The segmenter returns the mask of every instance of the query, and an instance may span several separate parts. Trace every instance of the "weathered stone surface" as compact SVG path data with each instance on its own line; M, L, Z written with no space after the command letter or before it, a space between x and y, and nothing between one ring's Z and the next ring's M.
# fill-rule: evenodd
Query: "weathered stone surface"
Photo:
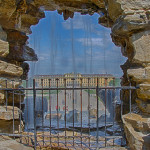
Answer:
M10 51L7 57L7 59L12 60L23 62L24 61L37 61L37 56L32 48L28 48L30 47L26 46L26 42L28 38L26 34L23 32L18 31L14 30L7 30L7 37L8 37L7 39L9 43L9 51Z
M150 67L147 67L143 68L137 68L129 69L127 70L128 76L132 77L134 81L138 82L136 83L146 82L150 82Z
M112 147L101 148L98 150L126 150L128 149L124 147L120 147L114 146Z
M150 4L148 0L143 1L139 0L135 1L117 0L108 0L107 5L110 18L114 21L114 26L113 24L112 30L115 34L122 35L128 34L132 32L139 32L136 30L143 29L144 29L149 27L148 22L149 24L149 18L147 15L147 11L149 10L150 6Z
M33 148L25 146L22 144L21 144L15 140L10 138L6 136L2 136L4 137L0 137L0 150L33 150Z
M6 57L8 55L9 51L9 46L8 42L0 40L0 57Z
M21 85L21 80L20 80L13 78L15 79L14 81L12 77L12 79L2 78L0 80L0 84L2 88L19 88L20 83ZM12 91L7 91L7 92L3 90L1 90L0 93L0 104L4 105L5 103L6 105L6 94L7 96L7 103L11 105L12 105L13 100L12 99ZM24 97L23 92L24 91L20 91L20 92L17 90L15 91L18 95L15 94L14 95L14 104L19 106L20 101L22 102ZM22 94L22 96L21 96L18 94Z
M0 104L5 104L5 95L3 91L1 91L0 94Z
M118 0L108 0L107 7L106 9L108 9L108 13L110 17L113 21L117 21L116 20L120 15L122 15L123 9L121 8L122 2Z
M1 75L9 76L20 77L23 73L23 72L22 68L13 64L2 61L0 61L0 75L3 76Z
M104 1L102 0L96 1L98 0L91 0L91 2L98 6L100 8L104 8L105 6Z
M150 19L150 4L149 0L107 0L103 1L103 0L98 1L94 0L35 0L37 1L29 0L24 0L20 1L12 0L6 0L4 1L0 0L0 25L2 30L6 31L7 35L9 44L9 54L0 53L4 58L7 54L7 59L11 62L17 64L15 65L0 61L0 76L10 76L19 77L23 74L26 76L28 69L27 65L23 65L24 71L20 69L23 61L28 60L38 60L35 54L30 48L26 47L27 33L31 33L30 26L37 24L40 19L44 17L44 10L57 10L59 14L63 14L65 20L74 16L74 12L79 12L82 14L94 14L95 12L104 14L99 18L99 23L107 27L111 27L112 31L112 35L113 41L117 46L121 46L121 50L124 56L128 57L128 65L123 68L124 76L124 80L123 85L129 85L128 77L131 77L132 81L132 85L140 84L140 88L136 91L137 93L137 101L139 98L142 102L138 103L139 107L143 107L145 112L149 112L149 95L150 73L149 69L150 55L149 51L150 47L149 40L150 42L150 25L149 27ZM133 136L133 140L129 141L131 146L135 139L137 143L141 143L142 139L135 138ZM123 96L126 103L128 100L128 93L127 96ZM3 92L1 97L4 97ZM140 128L139 131L143 129ZM132 133L128 132L130 133L132 137Z
M6 103L5 96L5 95L4 91L1 91L0 94L0 104L2 104L2 105Z
M134 150L142 150L143 148L148 149L150 148L149 141L146 145L146 141L144 141L144 137L145 137L149 134L150 130L150 119L148 117L144 116L143 117L137 114L130 113L132 114L127 114L122 117L124 125L126 136L127 139L129 143L130 148ZM146 146L147 145L149 146Z
M0 78L0 83L1 87L6 88L6 87L9 88L14 88L12 87L17 88L19 88L17 87L21 84L21 80L20 80L16 78L8 78L10 79L6 78Z
M26 0L22 1L18 1L14 0L10 1L11 0L5 0L4 2L0 1L0 13L1 11L0 19L1 25L7 29L13 29L18 30L23 32L28 33L29 29L29 27L33 24L37 24L40 18L44 17L44 12L40 11L38 7L35 7L35 6L31 4L26 2Z
M72 149L83 150L88 150L87 146L84 143L82 147L78 144L79 139L78 137L82 135L78 132L74 131L67 131L61 132L60 131L59 136L63 137L59 139L59 145L58 147L57 137L55 137L57 134L51 134L52 136L51 138L49 136L49 132L47 132L45 131L44 133L40 131L37 131L37 135L40 135L37 138L37 143L39 143L36 148L38 149L47 149L56 150L54 149L67 150L71 148L67 148L72 146L73 142L71 137L74 135L74 148ZM98 148L101 150L126 150L126 148L120 146L120 144L116 141L113 142L113 139L107 139L107 147L105 147L105 139L104 137L100 137L98 138L99 142L99 146L104 148ZM28 141L28 137L23 136L22 139L22 143L26 145L26 144L33 145L34 141L34 133L32 132L23 132L22 135L32 135L31 138L30 137ZM82 139L83 142L85 143L89 141L89 137L88 139L87 134L82 133L83 138ZM43 134L45 136L44 138L47 144L44 148L42 146L42 138ZM91 135L90 137L90 141L91 143L95 143L96 139L96 137ZM50 141L51 139L52 146L53 147L48 146L50 145ZM96 148L96 144L92 146L94 147L95 146ZM67 137L69 138L65 138L65 134ZM19 140L20 139L16 140L19 141ZM66 146L65 144L66 142Z
M0 27L0 57L6 57L8 55L9 51L9 43L7 41L7 35L5 31L3 30L1 26Z
M0 27L0 40L5 41L7 41L7 33L3 30L1 26Z
M12 134L13 132L13 120L0 120L0 133L7 133ZM20 121L18 120L14 120L14 124L15 128L14 129L16 130L14 130L17 134L20 130Z
M137 91L138 98L145 100L150 100L150 84L146 83L141 83L143 84L139 84L139 89Z
M109 27L109 28L113 25L113 21L109 18L108 18L107 14L103 14L103 16L102 14L100 18L99 16L99 20L98 23L105 27Z
M140 99L137 99L136 101L137 105L139 108L143 113L147 113L150 114L150 103L148 101L144 101Z
M0 119L3 120L12 120L13 118L13 106L7 106L7 110L6 111L6 106L0 106ZM19 119L19 115L21 114L21 110L19 108L15 107L14 108L14 119Z
M0 84L2 88L7 88L5 87L10 88L19 88L19 86L22 82L22 81L16 78L8 78L10 79L6 78L0 78ZM6 92L5 90L1 90L0 93L0 104L2 104L2 105L6 104L6 94L7 96L7 101L8 105L12 105L13 100L12 98L13 96L12 91L8 91ZM15 106L19 106L21 100L22 103L24 98L24 94L23 92L25 91L20 90L22 91L15 90L16 95L15 93L14 96L14 102ZM20 95L21 93L21 97Z
M33 49L27 46L23 46L23 53L22 60L25 61L38 61L37 55L35 53Z
M150 51L149 53L150 47L150 31L148 30L149 31L145 31L134 34L130 37L130 41L132 44L134 49L135 55L134 53L133 61L138 62L149 63L150 61Z
M20 119L20 116L22 112L19 108L15 107L14 108L14 110L13 107L13 106L7 106L7 110L6 111L6 106L0 106L0 132L3 133L13 133L13 115L14 115L14 130L15 133L19 133L23 131L24 127L24 125L22 121L18 119ZM14 111L14 114L13 114L13 109Z
M15 43L16 44L11 45L10 48L10 52L7 57L8 60L13 60L21 62L26 61L36 61L38 60L37 56L32 48L27 47L29 46L22 45L24 46L20 45L19 45Z
M7 28L6 32L7 30L7 39L11 45L13 44L16 45L20 45L18 44L22 45L20 44L24 45L24 44L27 40L28 38L24 32L22 32L15 30L8 30Z
M22 103L24 100L24 96L25 96L22 92L23 95L20 96L19 93L20 95L19 91L15 91L18 93L15 95L14 96L14 105L18 107L20 106L20 101ZM11 93L9 93L8 96L8 105L12 105L13 103L13 97L12 99L13 94Z
M22 80L26 80L28 77L29 68L29 64L24 62L21 66L23 69L23 73L21 77Z

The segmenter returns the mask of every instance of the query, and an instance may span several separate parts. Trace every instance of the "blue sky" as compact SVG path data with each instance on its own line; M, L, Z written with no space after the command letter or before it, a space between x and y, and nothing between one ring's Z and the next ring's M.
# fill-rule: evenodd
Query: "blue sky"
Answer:
M116 76L122 76L122 71L120 65L124 63L126 59L122 56L120 48L115 46L112 42L110 35L110 29L104 27L98 24L98 20L99 16L97 13L92 16L86 15L81 15L77 12L72 20L70 18L66 21L64 21L63 16L58 14L55 10L52 12L45 12L45 18L41 19L37 26L31 26L32 33L29 37L29 46L33 48L38 56L39 59L38 62L28 62L30 65L30 69L29 76L32 76L36 74L60 74L72 72L81 73L108 73L112 74Z

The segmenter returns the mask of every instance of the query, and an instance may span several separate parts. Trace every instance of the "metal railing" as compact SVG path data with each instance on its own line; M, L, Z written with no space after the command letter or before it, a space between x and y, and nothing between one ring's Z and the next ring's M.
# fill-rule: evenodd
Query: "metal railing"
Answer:
M82 83L82 78L80 86L75 86L75 79L72 79L72 86L66 87L66 79L64 79L64 87L58 87L58 79L56 79L56 87L51 87L51 79L49 79L49 87L43 87L43 79L41 79L41 87L37 87L34 78L33 81L33 87L28 87L28 79L26 82L26 87L15 88L14 82L12 80L12 87L7 88L7 80L6 83L6 88L1 88L0 90L5 92L5 103L6 113L8 110L8 105L10 105L8 100L11 96L12 110L12 133L0 133L0 135L5 135L19 138L21 143L34 147L34 149L38 148L47 147L58 147L72 149L95 149L103 147L114 146L125 146L125 140L124 136L122 123L121 119L116 120L116 106L119 101L120 103L120 109L118 113L120 113L122 117L123 109L123 104L121 91L126 89L129 93L129 109L131 113L131 90L135 90L137 88L130 86L115 86L115 77L113 80L113 85L109 86L108 87L107 78L105 78L105 84L100 86L97 78L97 87L90 87L89 84L90 78L88 78L88 86L83 88ZM19 126L16 130L15 120L16 122L15 113L15 106L17 105L21 111L25 105L25 107L23 112L20 111L19 120ZM23 119L25 125L24 130L21 128L22 124ZM22 99L23 95L25 98L23 103ZM18 102L16 103L17 98L19 98Z

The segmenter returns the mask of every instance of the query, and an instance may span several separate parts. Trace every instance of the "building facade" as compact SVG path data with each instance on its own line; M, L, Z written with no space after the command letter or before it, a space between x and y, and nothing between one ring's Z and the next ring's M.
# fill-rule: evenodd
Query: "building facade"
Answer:
M40 87L58 87L56 86L60 87L71 86L77 86L88 87L86 86L94 87L98 85L99 86L105 86L105 84L109 85L110 81L112 81L114 77L110 74L83 74L77 73L79 74L71 73L65 73L67 74L59 75L35 75L34 78L37 86Z

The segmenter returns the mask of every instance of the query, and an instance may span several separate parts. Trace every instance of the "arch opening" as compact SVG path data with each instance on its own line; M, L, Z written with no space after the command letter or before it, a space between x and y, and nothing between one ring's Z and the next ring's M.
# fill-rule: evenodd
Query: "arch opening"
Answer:
M110 36L110 30L100 26L95 20L98 20L99 15L87 16L82 16L77 13L74 14L74 18L63 21L62 16L57 16L57 12L46 12L46 18L42 20L38 25L32 28L32 34L29 38L29 46L35 50L39 57L39 62L32 62L30 72L31 82L33 78L37 81L37 87L49 87L49 78L52 87L57 87L57 82L60 87L65 86L64 81L60 82L63 74L67 81L67 87L80 87L80 77L84 80L82 83L83 87L87 87L89 81L88 78L92 78L93 82L94 83L90 82L90 87L95 87L96 85L95 79L100 75L100 85L98 85L102 87L106 85L105 80L108 77L107 86L112 86L113 81L111 80L114 78L118 78L115 86L120 86L120 77L122 76L122 72L120 66L126 59L121 59L122 55L119 49L112 42ZM104 124L104 116L107 115L107 120L109 123L109 119L114 117L113 114L118 115L115 111L118 100L121 105L120 98L120 90L116 90L115 94L115 101L113 98L114 90L108 90L106 94L108 98L107 99L106 113L101 113L103 112L101 106L99 112L98 117ZM58 104L56 100L57 98L57 91L51 95L51 104L53 109L49 108L50 102L48 102L49 98L46 100L48 108L44 110L44 117L49 119L50 111L54 114L57 114L57 109L61 114L60 125L63 126L65 125L65 121L63 118L65 114L63 109L65 104L65 100L62 98L58 98ZM96 96L96 90L85 90L83 101L84 105L82 108L83 109L84 123L81 127L86 130L88 123L88 115L88 103L85 98L87 93L92 93L89 98L94 100L90 102L91 112L96 110ZM67 102L67 111L70 112L75 110L81 113L80 104L79 91L73 92L75 100L75 109L72 108L72 103ZM98 96L101 102L97 102L104 107L105 101L105 90L98 90ZM122 139L114 140L116 144L125 146L126 144L125 138ZM70 130L70 132L74 133L74 129L70 129L69 125L71 125L69 121L67 121L67 130ZM101 130L98 132L98 136L106 135L106 131ZM91 130L88 134L96 138L96 132ZM72 80L66 78L77 78L76 85L72 84ZM33 120L32 114L29 123L30 121L28 128L32 127L33 123L31 120ZM122 127L115 121L114 127L122 129ZM69 96L66 101L72 101L71 93L68 92ZM50 126L50 125L45 118L43 127L44 126ZM53 120L52 125L57 127L57 120ZM79 120L81 119L79 115L78 125L75 121L76 126L80 126L81 122ZM59 95L58 93L58 97L64 97L62 93L61 89ZM91 123L91 126L97 125L95 120ZM53 77L55 79L58 77L60 81L53 81ZM85 81L83 76L87 75L87 79ZM62 129L62 134L65 134L65 130ZM25 114L27 114L27 107L25 110ZM47 93L42 93L44 97ZM81 133L79 130L76 134ZM110 103L114 103L114 105L110 105ZM53 126L54 130L53 131L57 130ZM28 108L30 110L29 115L31 112L31 110ZM38 109L41 107L39 105ZM107 136L110 134L108 132ZM25 102L26 104L27 97ZM89 119L91 121L93 119ZM32 108L32 101L31 106Z
M58 15L56 11L54 12L46 12L46 18L41 20L39 24L32 27L32 33L29 37L29 46L35 50L39 57L39 61L33 63L31 62L30 76L36 74L40 75L42 71L44 75L45 74L61 74L73 72L77 73L88 74L111 74L116 77L120 77L123 75L120 66L125 62L126 58L123 57L119 48L114 45L111 40L110 33L110 29L100 26L97 22L100 14L94 14L93 16L85 15L80 15L79 13L75 13L74 18L66 21L63 20L63 16Z
M149 110L149 62L149 40L150 34L149 29L149 19L150 14L149 12L150 4L148 0L144 1L145 2L139 0L137 1L128 2L124 0L120 1L97 1L93 0L89 1L85 1L59 0L60 1L53 0L51 1L47 0L39 1L41 0L32 1L34 0L10 1L6 0L4 1L0 1L0 8L1 12L0 17L0 25L1 39L0 44L2 45L1 58L1 63L3 67L1 69L1 86L6 88L5 80L9 80L8 81L7 87L12 87L12 81L10 81L15 79L14 86L17 87L21 84L20 78L26 78L29 70L29 65L23 61L32 61L37 60L37 56L33 50L27 46L27 34L30 34L30 26L37 24L40 19L44 17L44 10L52 10L50 11L58 10L58 14L63 14L65 20L74 16L74 12L79 12L83 14L88 14L92 15L95 11L100 14L99 23L106 27L110 27L112 31L111 37L116 45L121 46L121 50L124 56L127 56L128 58L127 62L122 66L124 75L123 76L122 85L129 85L129 79L132 85L138 85L139 89L137 90L133 100L135 107L132 107L133 110L138 113L139 117L143 118L144 117L148 118ZM1 94L1 104L4 105L5 103L4 99L5 95L3 91ZM128 139L129 143L132 148L136 149L136 146L132 146L135 141ZM18 105L18 101L16 97L15 105ZM13 105L12 104L12 97L11 99L9 104ZM131 137L132 137L134 133L130 133ZM145 147L141 142L141 147ZM125 104L128 99L124 100ZM129 94L123 93L127 96ZM134 129L133 125L131 124L132 128ZM142 133L142 129L137 129L140 130ZM133 117L130 118L132 121Z

